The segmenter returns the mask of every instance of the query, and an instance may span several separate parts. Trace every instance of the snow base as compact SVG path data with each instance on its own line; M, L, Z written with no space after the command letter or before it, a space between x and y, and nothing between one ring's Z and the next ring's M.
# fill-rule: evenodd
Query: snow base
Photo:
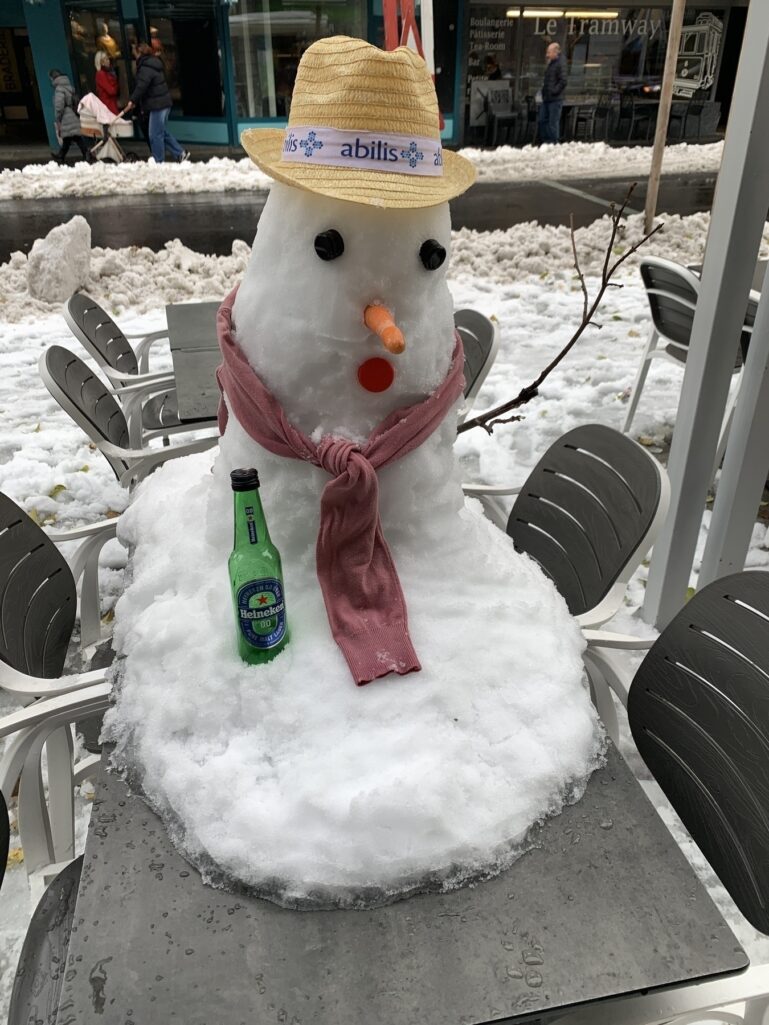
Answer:
M456 530L440 550L421 551L385 525L409 608L410 632L424 670L405 677L390 676L356 688L330 632L314 569L314 553L293 551L288 540L296 521L307 519L307 502L271 517L273 539L283 554L291 643L266 666L246 666L238 659L226 561L231 542L231 497L221 456L211 473L211 453L167 463L142 485L120 523L121 539L133 548L131 581L117 606L114 642L123 659L116 706L108 717L106 736L117 742L113 763L162 815L178 848L212 884L242 889L291 908L362 907L385 903L425 890L446 890L499 873L524 851L529 827L581 796L587 780L602 759L604 736L585 686L581 655L584 642L563 601L533 561L515 552L508 538L483 517L475 501L458 512Z

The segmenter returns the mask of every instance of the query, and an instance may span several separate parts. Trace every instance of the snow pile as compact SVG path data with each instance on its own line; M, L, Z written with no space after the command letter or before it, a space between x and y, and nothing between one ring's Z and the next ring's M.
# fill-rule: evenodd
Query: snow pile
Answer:
M83 216L77 215L69 221L53 228L44 239L38 239L34 242L27 261L27 287L31 296L48 303L58 303L66 301L73 293L85 285L89 279L91 248L91 227Z
M569 142L557 145L516 147L504 146L489 150L466 148L459 151L476 165L479 181L563 180L596 177L648 177L652 152L652 146L614 147L602 142ZM669 146L665 150L663 169L665 174L708 172L716 173L720 166L723 149L723 142L702 145L685 143Z
M0 171L0 199L35 199L65 196L159 194L267 190L272 182L249 158L236 159L212 157L208 161L183 163L127 162L114 166L97 161L93 164L78 162L71 167L52 163ZM604 143L571 142L555 146L513 148L506 146L491 150L468 148L459 151L476 165L479 181L558 180L593 177L640 177L649 175L652 147L611 147ZM721 162L723 142L701 145L681 143L666 149L663 169L665 173L717 172Z
M602 752L598 729L582 677L580 630L534 562L513 554L507 538L476 510L463 512L453 545L396 559L409 610L410 632L424 668L417 675L391 676L357 689L330 635L318 587L298 586L314 569L314 553L293 550L283 542L283 521L292 511L265 497L271 532L283 558L291 641L282 654L265 666L247 667L238 658L227 568L231 537L231 496L224 490L229 463L212 476L210 453L167 464L144 484L120 522L120 538L135 547L131 584L117 605L115 642L127 659L118 704L111 718L120 741L118 763L143 767L143 790L169 823L175 840L210 880L236 880L285 906L349 906L378 903L418 890L453 887L503 869L521 852L531 824L579 797ZM504 595L498 586L500 564L509 569L513 556L517 565ZM465 582L460 592L446 586L446 559ZM490 590L498 604L480 620L474 610L488 608ZM293 515L314 519L305 507Z
M116 318L127 310L143 313L161 309L166 303L222 299L244 275L251 250L249 243L233 240L231 256L201 255L173 239L158 252L135 246L116 250L96 247L91 250L90 272L84 288ZM452 253L449 280L477 279L482 290L489 282L508 284L532 276L569 282L574 277L569 228L562 226L542 226L532 221L502 231L482 232L464 229L452 233ZM684 217L661 215L665 227L624 264L622 273L630 273L644 254L663 256L685 265L701 262L710 219L706 212ZM28 291L29 258L18 250L0 269L0 317L10 323L58 311L58 304L34 298ZM576 230L575 236L583 271L589 275L600 272L611 230L608 216ZM622 222L615 247L615 258L643 236L643 216L633 214ZM762 255L769 252L769 228L765 228ZM255 226L244 229L249 238Z

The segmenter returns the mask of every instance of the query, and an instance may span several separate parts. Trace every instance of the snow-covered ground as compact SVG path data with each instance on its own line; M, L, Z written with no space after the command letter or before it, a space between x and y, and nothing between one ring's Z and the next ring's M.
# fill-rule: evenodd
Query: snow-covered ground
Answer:
M0 200L93 195L97 196L154 193L194 193L269 189L270 181L250 159L212 158L206 161L184 163L126 162L118 166L81 161L71 166L60 166L53 162L0 171ZM609 177L648 176L652 150L649 146L611 147L604 143L571 142L555 146L517 148L504 146L491 150L467 148L459 151L476 165L479 180L484 182ZM667 148L663 168L664 173L716 172L720 166L723 142L702 145L682 143Z
M105 462L49 396L37 376L37 359L49 344L61 343L84 355L64 323L60 310L29 299L25 286L25 257L18 254L0 269L0 469L0 487L40 522L67 527L123 511L128 501ZM477 402L478 409L496 404L530 381L562 346L580 320L581 296L572 268L567 230L526 224L506 232L457 232L450 281L456 306L472 306L499 320L502 339L501 349ZM478 429L462 435L456 445L468 479L519 484L545 448L564 431L589 420L620 427L649 324L648 308L637 272L631 265L618 280L624 287L609 290L597 321L603 326L590 329L525 410L525 421L496 428L491 438ZM174 242L156 255L145 249L93 252L90 290L113 310L126 331L154 330L164 325L163 302L221 298L244 271L249 248L241 243L231 257L203 257ZM4 1019L15 963L31 910L17 842L0 899L0 1020ZM652 451L663 451L673 428L682 375L681 369L661 360L651 368L633 430ZM769 961L769 941L759 936L742 918L659 794L657 803L672 831L755 963ZM653 240L649 248L685 263L701 259L708 223L705 214L687 218L668 218L664 237ZM609 230L605 220L578 232L578 243L592 294L597 263ZM643 597L647 568L642 566L629 587L625 609L617 616L616 628L640 633L648 630L635 615ZM105 611L113 605L121 587L120 548L107 548L102 583ZM769 566L769 541L765 527L756 525L748 561L749 566ZM626 734L623 750L640 776L645 772ZM639 230L636 221L629 219L625 243ZM160 350L155 365L168 365L168 351ZM701 552L709 520L705 514L699 548ZM763 256L769 251L769 233L765 234Z

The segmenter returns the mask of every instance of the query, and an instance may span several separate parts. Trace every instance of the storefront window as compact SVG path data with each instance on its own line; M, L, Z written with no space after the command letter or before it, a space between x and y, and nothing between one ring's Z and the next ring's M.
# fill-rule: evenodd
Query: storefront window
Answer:
M524 100L534 101L541 88L546 65L545 50L552 41L560 44L568 73L567 99L571 104L632 94L655 98L661 83L667 47L670 7L594 3L573 9L558 5L548 8L489 1L470 4L467 67L467 126L471 141L485 125L490 104L503 109L509 97L510 106ZM687 8L674 90L677 97L689 98L697 92L705 96L714 84L723 24L723 9Z
M336 0L332 2L311 2L299 0L238 0L229 11L238 118L285 118L289 114L292 93L299 60L309 45L318 39L339 34L365 38L365 0Z
M148 24L148 41L154 52L162 61L176 112L188 117L222 117L224 108L220 50L216 22L215 0L188 0L183 4L170 5L164 0L145 0L144 9Z
M102 0L97 3L89 3L85 0L74 3L65 2L65 12L68 18L74 65L78 81L72 83L81 95L95 90L95 55L100 50L110 57L120 85L119 102L122 107L127 101L131 83L130 78L131 45L136 41L135 31L124 32L117 10L117 4Z

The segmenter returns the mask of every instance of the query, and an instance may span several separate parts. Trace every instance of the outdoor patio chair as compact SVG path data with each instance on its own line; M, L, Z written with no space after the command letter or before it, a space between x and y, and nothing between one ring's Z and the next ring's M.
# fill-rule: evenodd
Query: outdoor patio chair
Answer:
M128 337L99 305L84 292L75 292L64 306L63 316L72 332L101 368L126 415L132 447L140 447L154 437L167 438L170 434L210 427L210 420L202 423L183 422L178 418L177 398L173 370L151 374L148 369L149 350L156 340L169 337L165 329L141 337L136 352L129 342Z
M652 316L652 326L632 390L623 429L624 434L630 430L652 359L664 359L674 363L685 364L688 356L693 321L700 288L700 278L690 270L672 261L657 257L644 257L640 263L640 270ZM751 294L740 339L740 348L737 354L733 370L734 374L741 374L757 310L757 296ZM733 390L723 418L714 471L721 461L725 447L729 428L740 385L739 381ZM657 347L661 340L664 347Z
M499 330L497 324L478 311L470 308L464 308L454 312L455 327L463 342L465 365L464 369L465 377L464 404L458 415L458 422L462 423L468 415L474 404L475 399L496 357L500 342Z
M769 935L769 788L766 783L769 760L769 572L747 571L718 579L695 594L661 634L644 659L631 684L624 678L612 681L613 688L627 708L630 727L637 749L687 830L745 918L760 932ZM713 1021L756 1025L767 1020L769 1009L769 966L761 964L731 978L623 999L560 1019L561 1025L616 1025L642 1023Z
M103 715L109 706L111 682L98 682L71 693L43 698L0 719L0 740L8 738L0 764L0 792L8 796L18 788L18 821L25 868L33 896L36 900L48 885L75 856L75 788L96 773L101 763L101 755L89 753L76 760L72 728L76 722ZM43 780L43 753L46 753L47 787Z
M644 138L648 139L655 119L649 107L641 107L637 105L635 95L625 93L620 96L619 114L617 128L617 134L630 141L635 137L635 131L643 132ZM627 134L623 133L622 126L623 122L627 122Z
M79 608L82 649L89 649L102 639L98 584L98 559L102 546L116 535L117 519L111 519L67 531L47 533L7 496L0 492L0 689L16 694L22 702L75 689L93 680L90 674L61 677L75 621L77 600L76 581L81 580ZM82 541L68 562L53 542Z
M202 451L218 444L218 434L168 447L144 447L137 449L130 448L129 427L124 413L107 387L81 359L63 347L54 344L41 355L38 366L41 377L49 392L106 457L121 485L126 487L141 480L166 460Z
M589 424L569 431L550 446L521 487L500 487L471 484L462 486L467 496L480 498L487 516L509 535L516 549L530 555L554 583L582 629L588 646L583 656L591 687L596 669L592 656L594 644L613 643L624 648L644 648L652 642L597 629L615 614L621 606L627 584L652 545L666 515L669 502L669 482L665 470L653 456L631 439L606 425ZM616 739L618 730L612 702L603 702L600 688L592 696L611 736ZM503 496L517 496L507 517L500 500Z

